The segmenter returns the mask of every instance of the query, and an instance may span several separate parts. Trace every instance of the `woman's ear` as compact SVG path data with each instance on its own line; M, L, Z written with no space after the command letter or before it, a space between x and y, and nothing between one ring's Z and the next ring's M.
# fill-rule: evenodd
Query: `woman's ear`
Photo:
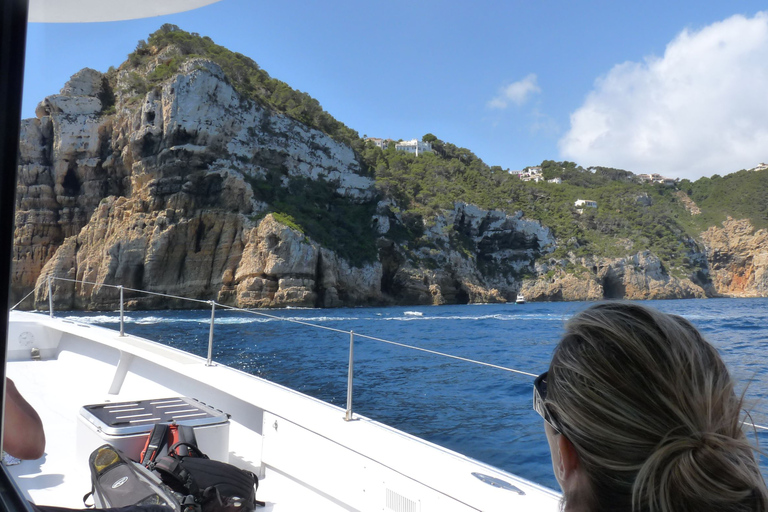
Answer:
M575 483L580 467L580 461L578 455L572 442L563 435L557 436L557 443L559 454L559 462L557 470L559 479L564 492Z

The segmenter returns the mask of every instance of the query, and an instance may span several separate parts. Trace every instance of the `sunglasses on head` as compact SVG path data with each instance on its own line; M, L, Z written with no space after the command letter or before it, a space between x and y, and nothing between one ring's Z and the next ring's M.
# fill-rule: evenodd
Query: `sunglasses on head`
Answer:
M545 402L547 394L547 378L548 372L544 372L534 380L533 389L533 408L559 435L562 431L555 424L555 422L552 416L545 406Z

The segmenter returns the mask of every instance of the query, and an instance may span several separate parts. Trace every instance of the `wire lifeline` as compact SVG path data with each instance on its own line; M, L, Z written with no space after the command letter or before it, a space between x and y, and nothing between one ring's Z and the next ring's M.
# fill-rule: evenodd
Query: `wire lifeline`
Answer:
M343 330L288 318L252 310L217 303L216 301L209 301L166 294L124 287L122 289L152 295L206 304L228 310L240 312L310 327L350 335L352 331ZM392 341L377 337L354 333L357 337L431 354L443 357L488 367L535 378L536 374L476 360ZM121 287L117 285L101 284L93 282L73 280L68 278L53 277L51 278L71 282L117 288ZM768 427L756 424L745 419L743 423L757 429L768 431Z
M34 289L31 291L26 295L18 302L9 309L9 311L13 311L14 310L37 290Z

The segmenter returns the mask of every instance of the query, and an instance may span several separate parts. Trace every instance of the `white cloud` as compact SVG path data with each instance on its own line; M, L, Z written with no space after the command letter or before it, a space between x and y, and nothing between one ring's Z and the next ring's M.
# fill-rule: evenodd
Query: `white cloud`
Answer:
M598 79L583 105L572 114L570 131L559 141L561 157L587 165L599 165L623 168L635 172L657 172L673 177L695 178L716 173L724 174L768 161L768 13L762 12L751 18L735 16L696 31L685 30L669 43L663 57L648 57L641 63L629 62L615 66L608 74Z
M531 95L536 93L540 93L541 89L537 84L537 78L536 74L529 74L523 79L508 85L500 89L499 94L487 103L488 108L501 109L506 109L510 103L520 106L527 102Z

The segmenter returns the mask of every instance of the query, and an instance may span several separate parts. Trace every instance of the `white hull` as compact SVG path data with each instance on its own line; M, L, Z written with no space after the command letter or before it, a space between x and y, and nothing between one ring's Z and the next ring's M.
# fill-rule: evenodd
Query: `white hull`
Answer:
M261 480L257 498L267 502L266 510L333 510L452 511L479 510L558 511L559 495L543 487L356 414L353 421L344 421L345 410L259 378L221 365L206 366L203 358L133 336L120 337L117 332L29 313L11 312L7 372L42 417L48 441L44 458L9 468L25 495L36 503L68 507L82 507L82 497L90 488L87 455L104 441L78 415L82 405L173 396L191 396L231 414L227 461L257 473ZM473 472L502 480L519 491L495 487L476 478ZM30 361L30 348L40 348L42 361Z

